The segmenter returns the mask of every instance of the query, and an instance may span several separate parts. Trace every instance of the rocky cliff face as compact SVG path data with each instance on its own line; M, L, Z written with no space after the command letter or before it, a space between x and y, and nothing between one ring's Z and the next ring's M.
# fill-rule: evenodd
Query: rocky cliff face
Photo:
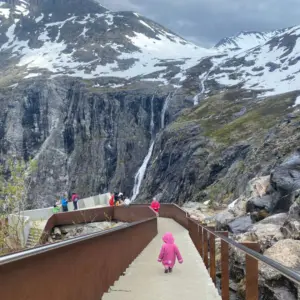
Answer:
M148 199L153 195L157 195L167 202L177 201L182 203L189 200L193 201L212 200L217 203L229 202L243 193L249 180L256 176L269 175L272 169L297 148L299 135L300 117L299 110L295 111L293 107L297 93L293 93L264 99L264 101L251 99L251 101L246 100L248 92L234 91L217 95L202 101L198 107L187 109L160 134L155 145L150 167L143 185L140 199Z
M124 91L107 90L106 92L96 92L89 89L80 81L67 79L53 80L42 80L27 81L2 95L2 127L4 132L1 137L1 156L6 159L16 152L26 160L30 157L38 160L38 168L31 189L30 202L33 207L48 205L64 190L76 190L83 196L111 190L116 187L129 195L132 190L135 173L148 150L151 136L160 130L160 123L163 106L168 94L167 90L157 90L156 94L153 93L153 86L146 85L142 87ZM151 115L155 124L151 132Z

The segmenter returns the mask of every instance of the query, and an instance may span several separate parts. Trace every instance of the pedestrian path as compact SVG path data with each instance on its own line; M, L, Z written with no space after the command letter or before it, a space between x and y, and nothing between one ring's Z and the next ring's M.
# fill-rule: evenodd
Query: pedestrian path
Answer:
M158 234L152 241L127 269L125 276L122 276L101 299L106 300L178 300L197 300L221 300L221 299L208 273L202 260L189 236L188 231L172 219L158 218ZM165 275L163 267L157 260L160 249L162 245L162 237L165 232L172 232L175 238L175 241L182 255L184 261L181 265L176 262L173 272Z

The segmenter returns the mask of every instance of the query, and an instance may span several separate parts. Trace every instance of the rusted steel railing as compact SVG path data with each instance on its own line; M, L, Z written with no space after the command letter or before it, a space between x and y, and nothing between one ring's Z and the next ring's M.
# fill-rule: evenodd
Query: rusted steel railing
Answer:
M58 213L51 216L48 220L46 225L42 236L40 240L40 244L45 244L47 241L49 235L54 227L57 226L77 224L83 224L93 222L112 221L110 220L125 222L129 222L129 223L143 220L157 216L149 206L143 206L133 205L135 206L104 207L100 207L81 210L74 211L66 213Z
M145 207L144 211L133 209L131 217L139 213L144 216L150 214L150 218L127 224L105 231L82 236L56 243L34 248L29 250L0 257L0 291L1 299L14 300L28 299L33 300L65 300L69 299L76 300L88 299L93 300L99 300L122 274L130 264L157 234L157 218L153 211ZM121 218L122 210L115 208ZM55 223L53 219L49 225L49 230Z
M245 268L246 272L245 281L246 289L245 300L259 300L259 284L258 280L259 274L258 263L261 262L271 267L277 271L282 275L292 281L298 286L300 285L300 274L265 256L259 253L260 248L258 243L238 243L228 237L228 232L216 232L214 227L207 226L204 224L200 224L194 220L188 218L188 227L190 236L210 273L213 282L216 282L216 262L215 260L216 238L221 239L221 255L220 259L221 265L221 292L222 300L229 300L229 247L233 247L243 252L246 256L246 260Z
M174 219L174 220L188 230L189 222L188 220L189 214L181 208L175 204L162 204L160 208L159 215L161 217L170 218Z
M53 227L58 225L98 221L102 221L108 218L132 223L122 225L116 228L101 232L91 234L9 255L0 257L0 293L1 299L60 300L80 300L84 299L95 300L101 299L102 296L126 269L129 265L157 234L157 218L153 210L146 205L131 205L127 207L119 207L87 210L54 215L48 220L46 231L50 232ZM191 237L209 272L213 282L216 282L216 239L220 239L221 290L223 300L229 300L229 247L234 247L246 254L246 274L245 278L246 288L245 300L259 300L258 276L258 261L265 263L299 286L300 282L300 274L289 269L271 259L260 254L258 243L238 243L228 237L228 232L219 232L212 227L201 224L190 218L188 213L176 205L170 204L162 204L159 215L163 217L172 218L188 230Z

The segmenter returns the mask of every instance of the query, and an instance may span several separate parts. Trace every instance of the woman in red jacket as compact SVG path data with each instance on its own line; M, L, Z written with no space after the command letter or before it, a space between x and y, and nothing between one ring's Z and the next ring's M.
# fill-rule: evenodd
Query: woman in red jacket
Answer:
M155 199L154 198L151 204L151 208L156 212L159 213L160 205L160 203Z
M109 203L110 206L114 206L114 194L112 194L110 198Z

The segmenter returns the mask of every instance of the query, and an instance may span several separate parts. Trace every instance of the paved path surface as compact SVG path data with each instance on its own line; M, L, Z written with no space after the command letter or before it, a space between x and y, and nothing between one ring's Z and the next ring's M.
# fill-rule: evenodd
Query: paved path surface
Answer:
M185 300L221 300L221 299L206 269L202 260L189 236L188 231L171 219L158 218L158 235L127 269L125 276L121 276L119 280L111 288L110 292L105 294L101 299L105 300L178 300L176 299ZM177 261L172 274L165 274L162 264L157 262L158 255L162 244L162 235L167 231L172 232L175 238L175 241L183 257L184 263L180 265Z

